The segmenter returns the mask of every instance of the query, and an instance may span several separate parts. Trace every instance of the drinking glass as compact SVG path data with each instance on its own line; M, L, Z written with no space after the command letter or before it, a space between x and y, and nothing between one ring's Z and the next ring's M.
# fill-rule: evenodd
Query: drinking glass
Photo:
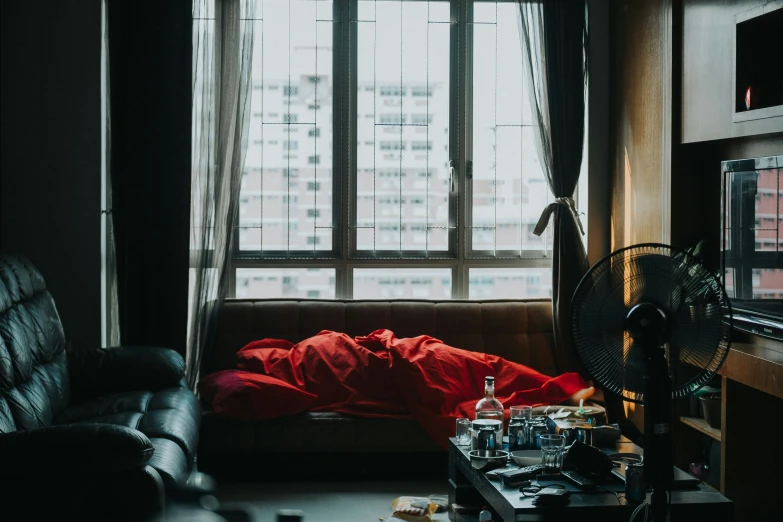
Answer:
M456 421L456 443L460 445L467 445L471 443L470 424L470 420L466 418L458 418Z
M542 456L543 472L547 474L554 474L559 473L562 467L565 444L565 437L561 434L547 434L540 434L540 441Z
M532 416L532 407L528 406L512 406L510 409L510 418L508 426L509 442L509 451L528 449L529 445L529 427Z
M533 408L530 406L514 406L510 408L510 419L524 419L525 422L529 422L532 418L532 412Z

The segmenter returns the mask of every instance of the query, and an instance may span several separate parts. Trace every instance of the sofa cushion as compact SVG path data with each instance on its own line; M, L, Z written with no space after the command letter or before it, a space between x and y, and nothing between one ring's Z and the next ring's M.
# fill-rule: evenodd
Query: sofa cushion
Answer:
M185 478L189 463L196 453L200 420L200 407L194 394L185 388L175 387L155 392L143 391L127 392L104 395L71 405L53 420L55 424L78 423L100 423L124 426L138 430L149 438L157 449L156 440L167 440L172 444L165 444L168 457L160 462L174 462L178 465L165 469L159 469L156 464L159 458L153 458L149 463L164 475L168 474L177 479ZM177 472L180 468L180 461L185 463L184 471L178 477ZM173 448L177 448L181 455L175 457Z
M151 437L150 441L154 449L154 452L150 460L149 464L158 472L165 483L171 484L180 482L188 476L189 464L188 458L179 445L173 441L166 438Z
M0 433L32 429L49 426L55 416L63 410L70 400L69 392L70 384L65 353L65 337L53 299L46 289L43 278L36 268L25 259L17 256L1 255L0 260Z
M236 370L227 370L211 374L200 380L199 387L203 398L210 403L213 411L218 414L233 419L270 419L299 413L308 409L318 397L279 379L258 373Z
M69 351L69 367L73 400L111 393L138 390L147 390L154 391L176 385L185 375L185 363L183 357L173 350L155 346L120 346L108 348L100 348L78 351Z
M441 340L451 346L500 356L513 362L527 365L546 375L554 376L569 370L556 365L551 306L551 300L435 301L414 301L275 299L258 300L246 299L227 299L221 313L219 333L211 359L205 361L204 374L220 370L236 368L236 355L238 350L250 342L266 338L284 339L295 344L324 330L343 332L351 337L362 336L381 328L391 329L400 338L426 334Z
M58 475L63 479L70 476L82 478L86 475L105 473L120 473L140 468L148 463L153 453L153 448L149 439L137 430L115 425L82 423L54 426L33 430L20 430L0 437L0 453L3 457L3 473L9 477L40 478L43 470L47 470L48 475Z

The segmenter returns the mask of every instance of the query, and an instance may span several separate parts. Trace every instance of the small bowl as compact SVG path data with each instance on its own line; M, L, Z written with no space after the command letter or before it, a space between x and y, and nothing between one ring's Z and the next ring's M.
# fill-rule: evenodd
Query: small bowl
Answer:
M511 459L519 466L523 467L540 464L542 460L541 450L515 450L510 453Z
M473 468L480 471L487 471L505 466L507 462L509 455L508 451L496 450L473 450L469 452L469 457Z

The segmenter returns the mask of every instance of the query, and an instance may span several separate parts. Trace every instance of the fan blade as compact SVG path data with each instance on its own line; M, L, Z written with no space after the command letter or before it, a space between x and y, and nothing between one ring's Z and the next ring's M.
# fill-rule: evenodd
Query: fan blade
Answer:
M636 304L644 302L654 303L666 313L678 310L681 306L683 289L673 273L677 264L671 257L656 254L636 258L631 264L632 278L629 283L631 304Z
M579 324L580 330L585 336L597 335L601 332L616 332L624 330L624 321L629 309L623 301L622 296L611 290L612 280L604 274L600 274L592 282L592 286L583 296L575 312L574 324Z
M572 306L572 328L576 350L585 368L597 383L631 401L643 402L648 353L645 348L633 341L625 329L628 314L634 306L644 303L654 304L667 316L663 347L666 353L668 368L673 380L673 396L680 397L692 392L711 378L725 359L730 343L730 328L722 319L731 313L723 288L715 275L691 255L664 245L650 243L623 248L611 254L592 267L580 283L574 295Z
M645 384L644 377L646 373L647 362L644 348L637 343L632 343L624 356L622 370L623 375L622 379L624 388L632 391L638 394L640 402L642 401L645 390Z

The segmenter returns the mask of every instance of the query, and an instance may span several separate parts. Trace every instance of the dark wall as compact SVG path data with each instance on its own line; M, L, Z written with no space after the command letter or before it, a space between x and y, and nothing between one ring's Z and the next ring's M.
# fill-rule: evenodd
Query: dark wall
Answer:
M111 117L112 146L111 151L112 206L116 237L121 341L125 344L169 346L184 354L187 322L190 193L191 85L191 0L140 0L136 1L112 0L108 4Z
M0 247L3 251L20 253L30 258L43 274L56 301L67 338L77 346L98 346L100 342L100 182L101 148L100 88L101 0L48 0L32 1L2 1L0 14L2 33L1 153L0 188Z

